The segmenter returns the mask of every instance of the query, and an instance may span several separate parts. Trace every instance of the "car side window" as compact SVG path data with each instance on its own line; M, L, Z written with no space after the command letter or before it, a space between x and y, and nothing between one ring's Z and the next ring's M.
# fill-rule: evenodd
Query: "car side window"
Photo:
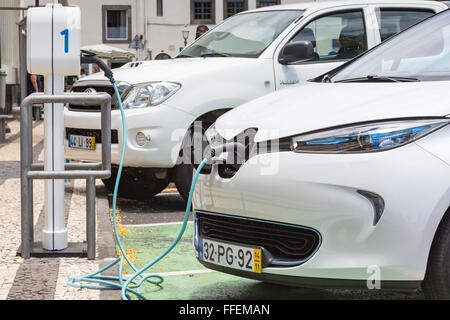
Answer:
M314 48L316 61L329 61L350 59L358 55L367 50L367 37L362 10L355 11L339 12L319 17L309 23L292 38L289 42L302 41L311 41Z
M378 23L381 39L381 41L384 41L390 37L421 21L435 14L434 12L429 10L413 9L408 9L404 10L396 9L378 8L376 12Z

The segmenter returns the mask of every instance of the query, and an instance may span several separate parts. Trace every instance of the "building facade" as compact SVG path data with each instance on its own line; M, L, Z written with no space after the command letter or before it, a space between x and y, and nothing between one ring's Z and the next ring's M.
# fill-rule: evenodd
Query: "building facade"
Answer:
M18 84L18 73L19 63L18 50L19 52L18 36L19 32L17 23L20 18L20 12L15 10L0 10L0 69L4 70L8 75L6 80L8 85ZM19 0L0 0L0 8L19 7Z
M188 43L194 42L197 25L204 24L210 28L232 15L239 12L259 7L280 4L300 2L303 0L68 0L69 5L75 5L80 6L82 13L82 46L87 45L104 44L128 50L138 54L138 60L151 59L162 52L174 57L184 46L184 39L181 32L186 27L189 31ZM142 37L143 48L137 51L128 48L129 44L137 36ZM35 6L35 0L19 0L22 7ZM50 0L41 0L40 5L53 2Z

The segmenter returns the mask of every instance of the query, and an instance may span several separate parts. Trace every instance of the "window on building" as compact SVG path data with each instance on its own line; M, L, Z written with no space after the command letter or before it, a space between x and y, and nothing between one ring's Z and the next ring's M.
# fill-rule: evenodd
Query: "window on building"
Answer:
M214 6L215 1L211 0L191 0L191 24L215 24L215 4Z
M434 12L422 10L406 10L384 9L382 8L377 10L377 16L379 28L381 39L383 41L394 35L415 24L435 14Z
M316 55L316 59L321 61L350 59L358 55L367 50L367 37L363 15L363 11L353 11L351 12L341 12L323 16L316 19L309 23L291 39L291 42L296 41L310 41L313 45Z
M163 0L157 0L157 16L163 16Z
M106 42L127 43L131 41L131 6L103 6L103 41Z
M280 0L257 0L256 5L257 8L269 6L276 5L280 4Z
M243 11L248 10L248 0L224 0L224 19L228 18L234 15Z

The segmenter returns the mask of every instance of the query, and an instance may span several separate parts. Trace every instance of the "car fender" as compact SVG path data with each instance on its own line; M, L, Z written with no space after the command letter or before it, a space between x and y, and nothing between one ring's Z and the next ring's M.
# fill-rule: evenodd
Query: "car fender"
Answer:
M228 109L236 107L246 102L275 91L274 77L271 59L255 59L250 63L242 64L240 69L234 71L222 72L207 72L203 71L201 75L182 82L182 88L172 97L165 102L165 104L191 114L197 118L204 114L217 109ZM221 59L219 58L208 58L211 59Z

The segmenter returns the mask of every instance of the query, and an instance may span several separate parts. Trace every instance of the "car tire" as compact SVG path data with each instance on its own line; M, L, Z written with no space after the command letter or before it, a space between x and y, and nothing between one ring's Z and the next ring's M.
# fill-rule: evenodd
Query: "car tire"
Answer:
M213 122L209 121L204 121L200 123L196 122L192 124L185 136L182 145L177 163L178 163L174 171L174 181L178 191L186 203L188 199L193 177L193 170L199 165L203 159L202 155L194 152L194 146L198 145L200 139L202 139L201 143L202 147L202 153L208 145L204 134L209 127ZM187 159L185 152L189 152L190 157ZM201 137L198 133L201 133ZM196 131L197 135L195 135Z
M125 168L122 172L118 192L118 197L134 200L148 200L162 191L169 185L169 178L167 177L161 179L157 177L158 171L160 169L136 168ZM111 178L102 180L107 190L112 193L114 192L118 169L118 167L113 166L111 169Z
M193 177L193 173L194 167L195 166L187 164L185 165L182 164L175 167L174 176L174 182L178 191L185 202L187 202L189 195Z
M447 300L450 299L450 209L443 219L434 238L428 261L427 271L425 277L422 287L426 299L443 299Z

